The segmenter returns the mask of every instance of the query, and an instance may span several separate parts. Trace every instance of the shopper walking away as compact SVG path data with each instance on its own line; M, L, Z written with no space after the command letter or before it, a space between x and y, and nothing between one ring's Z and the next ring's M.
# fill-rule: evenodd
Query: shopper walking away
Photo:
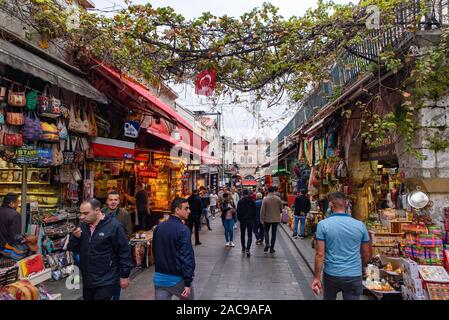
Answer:
M264 224L265 234L265 244L264 252L267 253L269 249L271 254L275 252L274 245L275 247L277 228L281 219L281 215L283 207L282 202L280 198L274 194L275 188L271 186L268 189L268 194L263 200L261 209L260 220L261 223ZM270 228L272 230L271 237L271 244L269 234Z
M261 244L263 243L265 230L264 232L264 226L260 221L260 214L262 205L262 201L263 195L259 191L256 195L257 200L256 198L255 204L256 208L256 214L254 232L256 240L256 245Z
M218 200L218 196L215 191L215 188L210 195L210 211L213 218L214 219L215 219L217 204Z
M210 197L207 191L207 189L203 189L201 193L201 199L203 208L202 213L205 218L206 223L209 231L211 231L212 230L210 226L210 221L208 216L209 212L210 201Z
M231 190L231 194L234 207L236 208L239 200L240 200L240 197L237 191L236 187L232 187ZM237 229L237 224L234 224L234 229Z
M190 213L188 217L188 225L191 232L192 232L194 226L195 230L194 231L195 237L195 245L199 245L203 244L199 241L199 235L201 216L203 211L203 207L201 198L199 196L198 190L193 190L192 194L188 199L189 206L190 210Z
M299 237L304 240L305 234L305 229L306 215L310 212L311 208L311 203L307 195L307 189L302 189L299 196L296 197L294 207L295 205L294 216L294 221L293 238L298 238L298 223L300 223L300 232Z
M330 217L319 222L316 234L317 243L316 248L315 266L314 279L312 283L312 289L317 294L324 290L323 295L324 300L335 300L338 292L342 291L344 300L359 300L363 290L362 283L363 270L370 258L370 247L368 231L364 223L353 218L346 213L347 199L346 195L339 192L328 195L329 203L332 213ZM321 273L323 269L324 262L323 282L321 282Z
M221 211L222 212L221 216L225 231L226 246L234 247L235 245L233 242L233 233L234 225L236 221L236 211L232 199L232 195L228 193L223 193L223 201Z
M80 217L81 225L71 234L67 250L80 253L80 269L83 281L83 300L111 300L113 296L118 282L123 290L129 286L129 276L133 266L131 256L131 250L123 226L115 219L110 215L105 215L101 210L101 203L95 199L90 199L82 203L80 207Z
M239 200L237 207L237 216L240 223L241 236L242 252L245 252L248 257L251 255L250 250L252 242L252 235L254 227L256 216L256 206L254 201L248 189L244 189L243 192L243 198ZM247 243L246 241L245 236L247 231L248 236Z
M194 292L192 283L194 275L195 265L195 259L191 239L191 231L184 225L183 221L187 221L190 213L189 203L187 199L183 198L176 198L171 204L171 214L168 221L163 222L155 228L153 236L153 249L155 265L155 271L153 279L155 290L155 300L170 300L174 295L180 299L185 300L194 300Z

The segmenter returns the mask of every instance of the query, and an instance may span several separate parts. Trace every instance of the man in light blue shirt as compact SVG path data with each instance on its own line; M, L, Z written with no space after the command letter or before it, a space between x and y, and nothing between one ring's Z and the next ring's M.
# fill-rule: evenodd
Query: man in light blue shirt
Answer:
M370 258L370 238L366 227L364 223L353 218L346 212L347 204L347 198L345 194L338 192L328 195L329 204L332 214L326 219L319 222L316 233L317 245L316 251L314 279L312 283L312 289L318 295L324 287L323 300L335 300L338 292L342 291L344 300L359 300L363 292L362 281L363 270ZM324 262L323 284L321 281L321 273L323 269Z

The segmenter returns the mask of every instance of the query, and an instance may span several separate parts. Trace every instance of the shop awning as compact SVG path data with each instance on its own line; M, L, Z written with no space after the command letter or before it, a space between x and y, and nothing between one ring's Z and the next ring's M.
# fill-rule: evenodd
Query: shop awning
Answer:
M30 74L59 87L104 104L108 103L107 98L85 80L54 64L22 48L17 46L6 40L0 38L0 63L6 64L14 68Z
M202 153L202 164L213 165L220 165L220 160L216 158L208 156L204 153Z
M266 162L261 165L262 168L266 168L270 166L270 160Z
M116 159L130 159L134 158L135 154L135 143L126 141L97 137L92 140L92 144L93 148L94 156L99 158Z
M244 180L241 182L242 186L257 186L257 181L255 180Z
M189 130L193 132L193 128L187 120L186 120L174 110L159 99L150 92L148 88L141 84L136 81L133 81L131 77L123 74L104 64L96 60L92 60L98 64L99 68L105 72L117 81L119 81L145 99L153 104L156 108L160 110Z
M314 124L305 131L304 132L305 135L309 135L307 134L311 133L315 130L320 128L323 124L326 118L324 118L320 120Z

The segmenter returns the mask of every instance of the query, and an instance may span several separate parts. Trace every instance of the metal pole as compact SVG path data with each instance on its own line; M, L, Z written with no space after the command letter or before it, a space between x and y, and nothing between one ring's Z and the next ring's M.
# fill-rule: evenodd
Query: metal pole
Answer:
M27 232L26 227L26 223L27 203L27 165L23 165L22 170L22 181L21 202L21 217L22 229L22 233L26 233ZM30 224L31 222L31 216L30 218Z

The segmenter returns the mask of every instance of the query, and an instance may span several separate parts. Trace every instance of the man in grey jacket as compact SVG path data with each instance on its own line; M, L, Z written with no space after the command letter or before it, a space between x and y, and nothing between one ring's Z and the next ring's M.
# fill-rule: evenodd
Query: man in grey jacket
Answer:
M276 235L278 224L280 223L283 206L280 198L274 194L274 187L268 187L268 195L263 199L261 211L260 216L260 223L264 225L265 231L265 241L266 245L263 252L267 253L269 249L271 254L275 252L274 247L276 240ZM272 233L271 243L270 244L269 233L271 227Z

